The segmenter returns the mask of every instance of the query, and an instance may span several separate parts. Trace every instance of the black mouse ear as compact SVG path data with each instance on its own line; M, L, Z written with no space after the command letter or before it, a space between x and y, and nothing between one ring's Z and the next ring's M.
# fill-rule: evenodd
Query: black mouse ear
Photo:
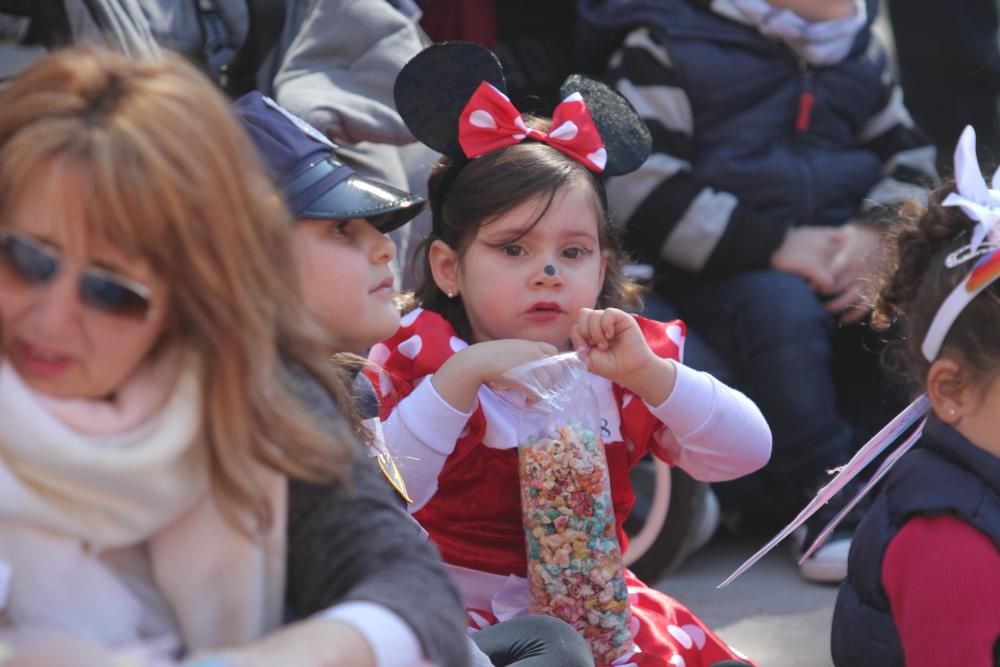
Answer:
M647 126L627 100L607 85L579 74L573 74L567 78L560 88L560 94L563 99L574 93L581 93L607 152L607 161L603 174L611 176L625 174L638 168L649 156L651 149L651 136Z
M419 53L406 64L397 76L394 88L394 97L397 110L414 137L434 150L449 156L459 156L463 154L458 141L459 117L470 98L484 80L506 94L506 85L501 64L492 52L479 44L464 42L447 42L432 45Z

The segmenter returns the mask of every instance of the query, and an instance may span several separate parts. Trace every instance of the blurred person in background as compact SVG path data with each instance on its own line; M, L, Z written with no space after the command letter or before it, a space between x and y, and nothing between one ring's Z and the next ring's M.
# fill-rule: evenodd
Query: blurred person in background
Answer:
M187 658L207 664L390 667L432 663L440 667L464 667L468 662L462 606L434 551L399 507L359 443L362 429L344 371L327 363L328 334L313 321L301 299L292 246L291 219L223 98L209 80L175 56L148 62L89 47L49 55L17 76L0 96L0 513L0 558L7 566L4 632L44 630L66 633L124 655L140 655L151 665Z

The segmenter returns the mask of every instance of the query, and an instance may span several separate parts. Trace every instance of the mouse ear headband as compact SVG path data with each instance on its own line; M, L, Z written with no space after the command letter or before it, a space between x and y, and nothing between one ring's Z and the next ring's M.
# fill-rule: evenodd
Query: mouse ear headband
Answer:
M409 61L396 78L394 96L397 110L414 136L432 149L449 156L473 159L489 152L528 140L542 142L576 160L593 172L610 176L628 173L639 167L650 154L651 140L648 128L628 102L610 87L581 75L571 75L560 88L561 103L553 110L551 130L546 133L528 127L506 94L506 83L500 62L491 51L475 43L451 42L432 45Z

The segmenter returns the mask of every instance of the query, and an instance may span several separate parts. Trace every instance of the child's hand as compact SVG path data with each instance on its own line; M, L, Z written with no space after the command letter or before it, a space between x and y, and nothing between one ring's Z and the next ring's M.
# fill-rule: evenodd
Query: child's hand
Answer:
M642 334L638 324L633 317L618 309L595 310L581 309L571 334L572 345L579 351L589 350L586 358L589 370L629 389L651 404L657 405L667 398L673 389L676 371L669 362L656 356L650 348Z
M871 287L872 278L877 271L881 257L881 233L873 226L862 223L852 223L843 226L840 230L842 241L842 249L831 259L830 268L835 280L829 293L830 299L826 304L826 310L835 315L840 315L840 324L852 324L861 320L869 310L865 305L865 289Z
M482 385L499 380L504 373L520 365L557 354L558 350L555 346L542 342L517 339L505 339L475 344L459 352L454 356L465 355L472 360L472 367Z
M587 362L590 371L620 384L655 358L642 335L637 322L633 317L618 309L595 310L584 308L578 314L577 321L571 331L571 342L577 351L589 350Z
M789 229L782 244L771 256L771 264L773 268L798 275L805 279L814 292L828 294L834 287L836 280L830 265L843 243L843 236L838 228L826 226L808 226Z
M476 399L480 386L496 381L509 370L522 364L557 354L557 348L547 343L515 339L507 339L474 344L457 352L445 362L432 378L433 386L444 400L460 412L468 412L476 403Z

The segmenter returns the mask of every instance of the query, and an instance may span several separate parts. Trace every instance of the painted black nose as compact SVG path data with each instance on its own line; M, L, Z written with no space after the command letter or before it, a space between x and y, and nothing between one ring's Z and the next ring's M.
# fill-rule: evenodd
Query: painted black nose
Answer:
M556 268L552 265L546 265L543 270L546 275L550 276L554 276L556 273Z

